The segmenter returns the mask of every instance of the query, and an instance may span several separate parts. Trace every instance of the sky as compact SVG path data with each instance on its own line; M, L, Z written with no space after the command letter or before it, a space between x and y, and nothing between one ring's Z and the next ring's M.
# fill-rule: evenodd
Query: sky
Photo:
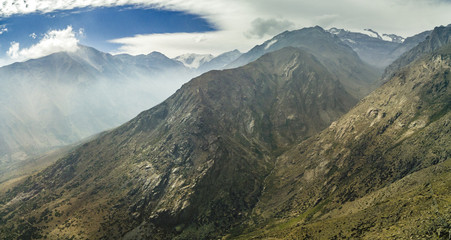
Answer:
M78 44L84 44L112 54L125 53L136 55L158 51L172 58L185 53L211 54L215 55L236 49L245 52L275 35L286 30L291 30L318 25L327 29L333 27L342 28L353 31L359 31L370 28L380 33L392 33L407 37L441 25L451 24L451 0L267 0L0 0L0 66L14 62L37 58L59 51L76 51Z

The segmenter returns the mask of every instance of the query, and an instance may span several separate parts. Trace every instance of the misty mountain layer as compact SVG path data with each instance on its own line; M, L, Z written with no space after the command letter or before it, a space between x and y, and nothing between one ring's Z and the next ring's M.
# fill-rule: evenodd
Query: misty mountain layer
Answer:
M81 46L73 53L66 52L56 53L42 58L21 63L17 63L0 68L0 163L11 162L25 159L29 156L53 148L69 144L120 124L135 116L141 111L160 102L172 93L191 77L195 74L189 71L179 62L172 60L157 52L140 56L120 55L114 56L100 52L92 48Z

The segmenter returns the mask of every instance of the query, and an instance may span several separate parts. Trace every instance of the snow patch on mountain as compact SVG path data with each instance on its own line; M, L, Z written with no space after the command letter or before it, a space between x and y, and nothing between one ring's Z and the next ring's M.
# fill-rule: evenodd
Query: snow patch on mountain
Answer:
M374 38L382 39L382 38L379 34L379 33L371 29L364 29L364 33L363 31L362 33Z
M342 29L338 29L334 27L332 28L331 28L328 30L327 31L332 34L337 35L341 33L341 32L346 30Z
M400 43L404 42L405 38L402 37L394 34L380 34L377 32L371 29L367 29L354 31L348 31L344 29L333 28L329 28L331 29L327 30L329 33L343 37L343 35L346 35L350 33L353 34L363 34L367 36L385 41L391 42ZM351 43L353 43L351 39L349 39Z
M198 68L205 63L211 61L214 57L213 55L209 54L201 54L187 53L189 54L184 54L176 57L174 58L173 59L178 61L182 63L187 67L194 69L196 69Z
M397 42L395 43L400 43L404 42L405 38L402 37L394 34L383 34L382 37L384 40L387 39L389 39L385 41Z
M272 40L266 44L265 48L263 49L267 50L269 48L279 40L275 39L273 40Z

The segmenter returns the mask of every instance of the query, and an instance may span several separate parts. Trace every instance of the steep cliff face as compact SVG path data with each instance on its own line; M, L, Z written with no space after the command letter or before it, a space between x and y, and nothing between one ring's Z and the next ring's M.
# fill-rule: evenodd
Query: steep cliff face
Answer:
M317 133L351 108L356 101L313 55L296 48L285 48L264 56L252 63L237 69L210 72L192 80L161 104L143 113L124 125L106 133L86 144L8 193L2 200L1 213L1 234L8 237L29 236L100 238L104 237L137 239L142 238L209 238L223 234L247 218L261 195L264 179L273 170L274 157L293 143ZM26 215L28 220L18 225L21 217Z

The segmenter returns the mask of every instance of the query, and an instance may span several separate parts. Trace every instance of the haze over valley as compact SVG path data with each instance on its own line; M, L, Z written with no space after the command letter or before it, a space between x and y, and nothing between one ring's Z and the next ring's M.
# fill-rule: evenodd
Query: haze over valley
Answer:
M0 205L0 239L449 239L451 235L451 34L451 20L445 12L451 8L448 1L414 1L404 4L383 2L365 5L346 0L340 4L324 0L317 3L287 1L279 4L266 0L259 3L216 0L208 4L201 1L86 1L0 1ZM411 23L416 18L425 20L420 24Z

